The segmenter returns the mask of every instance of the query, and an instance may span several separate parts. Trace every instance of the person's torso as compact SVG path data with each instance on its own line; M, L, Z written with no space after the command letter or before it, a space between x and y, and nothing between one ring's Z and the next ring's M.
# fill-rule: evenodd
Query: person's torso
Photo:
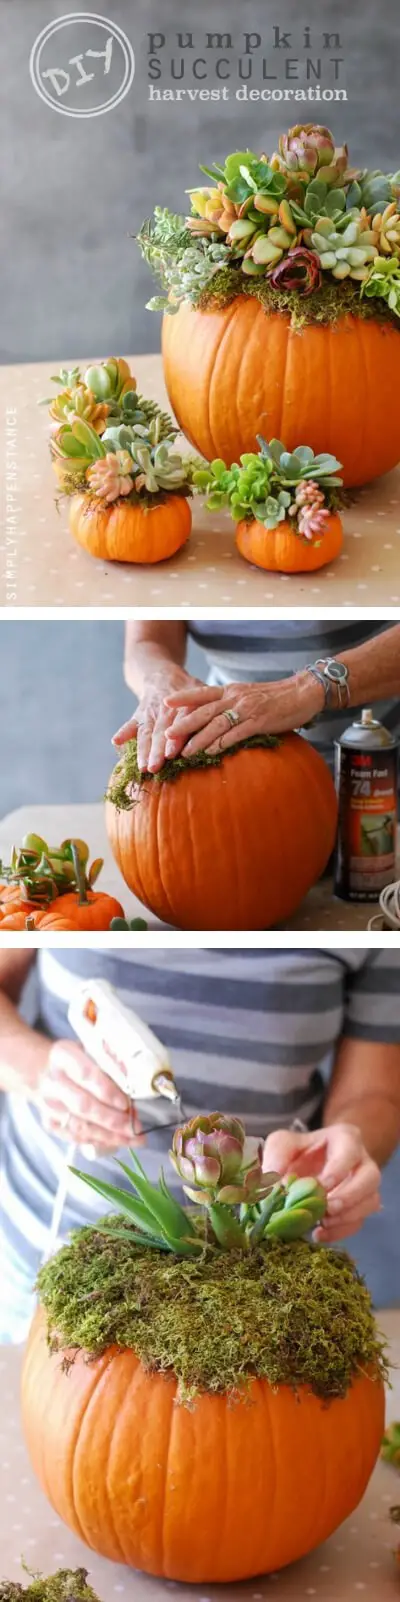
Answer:
M348 977L352 968L363 965L363 951L251 950L191 949L113 953L90 949L40 952L37 968L36 1024L52 1038L71 1037L67 1014L74 989L82 978L102 978L110 981L125 1004L133 1008L167 1046L186 1117L212 1110L234 1113L243 1119L249 1134L264 1136L275 1127L289 1126L297 1116L310 1125L318 1118L323 1092L321 1066L333 1051L342 1031ZM3 1227L11 1246L20 1253L35 1272L46 1242L66 1145L43 1130L38 1108L19 1097L8 1098L4 1132ZM63 1220L63 1232L95 1219L106 1207L71 1176ZM140 1155L150 1179L157 1180L161 1165L167 1166L172 1132L159 1128L150 1135ZM110 1156L99 1159L93 1167L78 1153L77 1165L112 1183L125 1182Z
M233 621L190 621L188 625L189 634L205 653L209 669L209 682L219 686L235 682L263 682L274 683L295 673L320 657L337 656L372 639L392 625L385 623L340 621L336 623L301 621ZM350 712L346 709L339 715L326 714L306 735L332 766L333 762L334 742L360 713L361 708L352 708ZM395 734L400 736L400 697L374 702L374 716Z

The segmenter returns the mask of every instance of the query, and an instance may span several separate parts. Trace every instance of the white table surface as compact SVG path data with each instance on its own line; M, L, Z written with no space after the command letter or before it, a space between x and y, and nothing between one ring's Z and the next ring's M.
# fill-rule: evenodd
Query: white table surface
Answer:
M8 862L13 844L19 844L26 832L36 832L53 845L70 836L85 839L90 846L92 860L98 857L104 858L104 867L98 882L101 887L120 901L128 918L145 917L150 931L168 930L172 927L157 920L127 888L115 863L107 840L104 809L101 804L61 805L45 805L19 808L0 821L0 859ZM378 909L376 903L359 905L347 903L333 896L331 877L324 877L309 893L295 914L279 927L285 930L367 930L368 920ZM400 878L400 833L399 829L399 860L398 875Z
M34 1477L22 1437L19 1412L21 1348L0 1347L0 1502L2 1527L0 1577L25 1582L20 1562L22 1553L29 1567L48 1575L60 1567L85 1567L101 1602L171 1602L172 1597L181 1602L279 1602L351 1602L399 1602L399 1572L393 1557L400 1531L389 1521L389 1507L400 1500L400 1476L389 1466L379 1461L360 1506L330 1539L309 1556L277 1574L238 1585L189 1587L145 1577L126 1567L96 1556L62 1524L45 1498ZM387 1420L400 1419L400 1311L379 1314L379 1324L389 1339L393 1366L393 1390L387 1394Z

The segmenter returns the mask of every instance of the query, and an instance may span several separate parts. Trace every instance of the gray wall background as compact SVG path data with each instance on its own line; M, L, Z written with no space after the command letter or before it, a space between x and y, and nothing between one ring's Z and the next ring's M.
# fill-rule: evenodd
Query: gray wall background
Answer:
M123 622L103 621L68 622L61 617L56 621L1 621L0 626L0 818L23 804L36 803L87 802L101 800L115 758L111 736L133 711L137 701L125 684L123 676L124 626ZM203 653L190 642L187 660L190 672L205 676Z
M67 0L0 0L0 50L3 62L0 119L1 206L3 246L0 280L0 360L11 363L49 358L63 360L159 349L159 316L143 311L153 283L130 236L158 202L181 211L185 189L198 182L197 160L222 159L230 149L247 146L273 151L278 133L297 119L328 122L339 141L350 142L352 161L393 170L400 166L398 95L400 16L399 0L352 0L310 0L299 9L298 0L229 0L202 0L104 0L104 14L121 26L131 39L136 54L136 73L131 91L122 103L104 116L81 120L55 114L36 94L29 79L28 58L36 36L51 20L66 14ZM317 44L309 54L316 56L323 29L341 32L348 102L318 106L252 103L238 107L233 94L239 80L232 78L229 102L148 104L147 32L193 30L202 55L205 32L231 29L238 58L244 29L261 33L273 71L279 54L271 52L272 27L293 28L298 56L303 23L309 23ZM172 52L169 44L162 55L167 64ZM97 2L82 9L97 12ZM174 41L175 58L183 54ZM163 87L174 80L163 76Z

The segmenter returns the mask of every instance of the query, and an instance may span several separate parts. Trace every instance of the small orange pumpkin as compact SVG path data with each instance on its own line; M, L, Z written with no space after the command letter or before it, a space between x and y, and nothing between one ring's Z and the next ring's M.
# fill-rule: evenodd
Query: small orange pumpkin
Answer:
M282 737L274 748L237 747L216 765L192 767L190 763L171 780L146 777L140 785L128 783L127 792L133 806L119 810L110 798L107 803L106 820L112 851L127 885L158 918L181 929L251 930L272 928L291 915L324 870L335 843L337 808L334 786L327 764L306 739L293 734ZM111 786L123 772L123 757Z
M307 541L294 532L289 521L282 521L274 530L268 530L255 519L238 522L236 534L236 544L241 556L256 566L272 572L292 573L314 571L331 562L339 555L343 544L343 530L341 520L338 514L331 514L326 521L323 534L317 541Z
M80 899L77 892L67 893L55 899L46 911L36 912L34 916L34 928L39 931L48 930L55 931L67 928L79 931L84 930L108 930L112 919L124 916L121 904L114 898L104 892L87 890L84 902Z
M22 1376L22 1414L26 1441L33 1468L49 1502L78 1539L103 1556L151 1574L186 1583L231 1583L286 1566L323 1542L357 1506L365 1490L379 1452L384 1424L384 1392L382 1382L361 1372L344 1396L325 1402L302 1384L297 1392L283 1384L273 1389L266 1380L251 1380L245 1400L233 1401L223 1394L199 1393L192 1407L177 1405L177 1382L173 1374L146 1371L133 1350L111 1347L89 1362L84 1351L49 1353L46 1319L39 1308L29 1336Z
M185 497L171 494L156 506L144 509L120 499L109 504L97 496L79 492L72 498L69 511L69 520L71 532L79 544L94 557L105 560L137 564L151 564L163 561L173 556L186 542L190 535L192 519L190 506Z
M343 481L348 487L362 484L391 470L400 460L400 408L393 403L398 387L400 356L400 328L352 315L342 316L333 325L308 324L299 332L292 329L288 314L266 312L255 297L241 295L224 308L201 310L183 302L175 315L164 315L162 344L166 389L179 426L193 446L209 461L220 457L229 465L240 460L241 453L256 451L259 433L266 439L281 438L290 452L304 439L316 453L331 452L343 465Z

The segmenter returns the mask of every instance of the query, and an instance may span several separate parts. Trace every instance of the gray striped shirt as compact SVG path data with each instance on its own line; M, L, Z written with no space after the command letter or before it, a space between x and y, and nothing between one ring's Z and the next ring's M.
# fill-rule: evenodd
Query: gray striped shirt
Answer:
M88 947L83 950L44 951L38 954L34 1014L38 1026L54 1039L72 1035L67 1020L67 1007L79 978L104 978L113 984L122 999L148 1023L168 1048L186 1116L213 1109L235 1113L244 1120L248 1133L264 1136L275 1127L289 1127L296 1115L310 1126L320 1121L325 1075L342 1035L368 1041L400 1042L400 950L327 949L232 949L126 950L115 954ZM44 1251L66 1145L44 1131L37 1107L15 1095L7 1100L3 1143L2 1220L5 1254L33 1278ZM107 1208L71 1176L62 1225L63 1239L70 1229L94 1220ZM161 1128L150 1135L141 1157L151 1178L156 1179L169 1150L171 1132ZM109 1157L89 1165L80 1153L77 1165L119 1185L123 1177Z
M225 685L233 681L273 683L294 673L319 657L336 656L366 642L393 626L389 623L343 621L339 618L335 623L304 621L217 621L190 621L188 625L189 634L205 652L210 672L210 683ZM333 760L333 743L359 714L362 708L354 708L339 715L328 714L306 735L332 766ZM374 703L374 716L400 737L400 699L392 699Z

